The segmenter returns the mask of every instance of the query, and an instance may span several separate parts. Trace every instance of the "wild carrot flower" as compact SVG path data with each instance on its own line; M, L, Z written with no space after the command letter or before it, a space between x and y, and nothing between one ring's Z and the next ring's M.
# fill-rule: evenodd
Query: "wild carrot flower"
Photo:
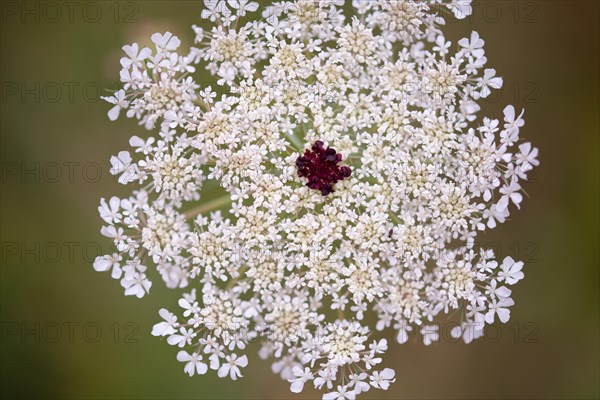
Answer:
M353 17L347 18L342 0L277 2L260 10L263 18L254 17L259 4L245 0L212 1L201 13L207 25L193 27L196 42L189 51L179 53L180 40L170 33L152 35L153 46L125 45L121 76L124 88L105 100L112 104L109 119L116 119L121 111L157 135L130 138L132 150L120 152L110 160L120 183L136 186L129 197L101 199L102 234L114 240L115 253L98 257L93 267L120 280L126 295L145 296L158 273L169 288L184 289L178 313L160 308L161 320L151 332L180 349L176 356L189 376L213 370L220 377L239 378L249 361L244 349L251 340L261 339L260 357L273 360L273 369L298 393L308 384L324 391L324 399L351 398L372 388L387 389L397 379L393 370L385 367L386 338L375 338L375 331L393 330L399 344L419 334L426 346L440 339L440 321L456 320L452 334L468 343L483 335L484 325L509 319L512 303L510 286L523 278L522 263L509 258L496 262L493 251L475 246L478 233L504 222L523 200L521 184L537 163L537 149L519 139L523 113L507 105L503 119L478 118L478 102L504 83L486 64L484 41L476 32L458 42L457 52L440 29L447 17L463 18L471 12L470 1L352 1ZM205 184L219 185L227 195L218 199L201 197ZM194 79L196 68L204 68L214 76L216 85L201 84Z

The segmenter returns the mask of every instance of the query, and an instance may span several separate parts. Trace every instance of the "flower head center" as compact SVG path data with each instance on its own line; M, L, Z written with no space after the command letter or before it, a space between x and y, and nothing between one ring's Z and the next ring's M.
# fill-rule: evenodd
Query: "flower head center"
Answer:
M304 155L297 158L296 163L299 177L304 177L308 180L306 186L313 189L319 190L324 197L334 191L333 186L338 182L350 176L352 172L350 167L337 165L342 161L342 154L336 152L336 150L330 147L324 148L323 142L319 140L312 145L311 149L306 149Z

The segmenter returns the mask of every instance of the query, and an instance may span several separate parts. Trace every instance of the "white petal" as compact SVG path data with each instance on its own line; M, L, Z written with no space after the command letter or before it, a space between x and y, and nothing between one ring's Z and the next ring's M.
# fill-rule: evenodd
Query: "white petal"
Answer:
M218 377L223 378L228 375L230 369L230 365L226 363L227 364L223 364L219 369L217 373Z
M297 379L292 382L290 387L290 391L294 393L298 393L302 392L304 385L304 381L301 379Z
M192 360L192 358L190 354L183 350L182 350L177 353L177 360L180 362L187 362Z
M208 369L207 365L204 363L198 362L194 365L196 365L196 371L198 375L205 375Z
M502 323L506 323L510 318L510 310L505 308L501 308L497 310L497 313L499 318Z
M108 112L108 116L110 120L110 121L114 121L118 119L120 113L121 107L118 105L113 106Z
M95 261L93 265L94 269L99 272L104 272L108 270L112 267L113 263L112 259L111 259L106 256L102 256L102 257L98 256Z
M238 358L236 361L236 365L240 366L241 367L246 367L248 364L248 360L246 355L242 355L244 356Z

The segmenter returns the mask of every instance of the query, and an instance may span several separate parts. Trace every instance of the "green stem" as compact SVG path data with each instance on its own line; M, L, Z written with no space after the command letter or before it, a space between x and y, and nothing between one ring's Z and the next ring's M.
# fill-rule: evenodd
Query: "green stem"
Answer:
M239 276L235 278L230 279L225 288L226 291L230 290L230 289L242 279L244 274L248 269L248 265L245 265L241 266L238 272Z
M229 194L224 196L211 200L205 203L199 205L189 210L185 214L186 218L192 218L197 215L201 214L221 208L223 206L231 203L231 198Z

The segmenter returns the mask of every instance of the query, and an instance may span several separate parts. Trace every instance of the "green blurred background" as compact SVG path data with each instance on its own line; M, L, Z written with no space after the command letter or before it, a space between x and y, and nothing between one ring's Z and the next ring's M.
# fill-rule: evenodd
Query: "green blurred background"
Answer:
M151 33L168 30L180 36L185 47L192 39L191 24L200 22L201 1L69 2L3 1L1 19L1 239L2 243L0 389L3 398L174 398L271 399L292 397L288 384L270 372L270 364L252 356L244 379L232 383L210 374L189 379L175 358L176 350L149 334L160 306L175 307L178 292L166 290L156 280L150 295L141 300L124 297L119 283L93 270L90 260L110 243L98 234L101 223L96 210L100 197L127 193L108 173L110 155L128 147L129 136L146 134L134 121L123 119L111 124L105 116L109 106L98 99L98 88L114 88L118 79L120 46L135 41L147 44ZM489 63L506 81L500 96L485 103L482 111L499 118L506 103L526 108L524 136L540 148L542 166L525 188L531 197L509 222L479 238L482 243L495 246L502 256L510 255L526 260L526 279L515 287L511 322L472 345L442 342L426 348L418 342L392 346L385 363L396 370L398 380L388 392L372 391L363 398L599 398L599 390L599 35L599 3L595 1L497 1L475 3L474 18L447 26L447 37L454 41L476 29L485 40ZM305 398L315 398L317 392L307 392Z

